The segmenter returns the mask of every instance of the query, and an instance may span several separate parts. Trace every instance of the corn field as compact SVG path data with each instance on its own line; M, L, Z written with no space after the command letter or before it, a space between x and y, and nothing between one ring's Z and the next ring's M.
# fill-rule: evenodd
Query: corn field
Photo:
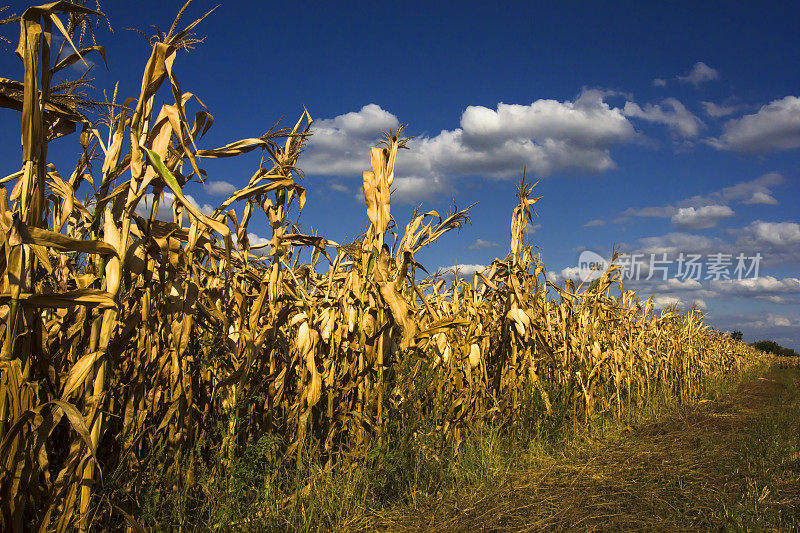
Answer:
M546 418L557 404L582 424L600 412L619 417L658 389L668 389L687 401L695 396L705 378L734 371L757 360L756 351L706 326L700 312L655 311L652 302L624 289L614 266L589 286L548 282L544 265L524 235L537 201L533 186L522 181L510 222L510 251L470 279L429 276L415 259L420 251L469 221L469 209L446 214L416 212L401 232L391 213L394 166L406 145L402 127L368 150L372 167L362 173L367 229L357 241L345 245L299 231L291 215L305 208L305 188L300 184L301 154L313 131L311 114L303 112L292 128L273 128L217 148L199 148L214 119L199 97L181 88L173 63L200 40L192 33L203 17L182 27L183 8L168 31L147 36L152 51L144 65L139 95L123 98L115 91L102 102L86 96L88 77L54 85L56 74L90 56L105 58L105 49L94 40L105 15L80 3L57 2L27 9L18 19L20 35L16 53L25 68L22 82L0 77L0 106L21 111L21 168L2 179L0 218L2 277L0 292L0 530L88 530L101 507L138 528L131 514L95 495L110 465L127 464L136 469L162 469L176 479L192 476L177 466L202 445L232 458L250 438L271 433L280 439L283 460L290 463L303 451L328 470L363 460L372 444L393 438L389 428L415 413L433 413L437 442L452 449L478 424L509 425L527 410ZM210 213L193 204L182 191L188 182L204 182L203 160L238 156L252 152L262 156L249 181ZM66 136L77 139L75 168L59 169L48 161L48 142ZM248 240L248 226L259 209L268 221L269 243L257 247ZM157 465L147 461L155 448L164 448L171 460ZM167 198L174 198L170 222L155 217Z

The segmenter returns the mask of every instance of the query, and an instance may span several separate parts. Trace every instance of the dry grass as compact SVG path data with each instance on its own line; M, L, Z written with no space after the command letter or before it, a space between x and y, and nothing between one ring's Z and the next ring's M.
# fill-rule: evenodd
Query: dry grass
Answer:
M207 463L220 449L225 460L211 468L211 477L225 478L245 443L272 435L283 466L310 460L327 472L363 462L370 451L392 440L393 431L423 415L434 422L414 438L434 456L459 448L465 434L484 424L501 427L548 416L555 405L572 418L586 420L603 411L619 417L656 388L668 388L684 400L695 396L704 378L737 370L758 358L754 351L704 326L700 313L655 312L652 304L623 289L613 268L589 288L546 283L544 266L523 237L536 199L523 180L511 219L510 253L468 281L419 278L415 254L469 219L466 209L444 217L433 211L412 217L402 234L392 233L391 195L395 158L405 144L400 131L387 133L384 146L371 148L371 169L362 175L368 226L363 238L346 246L298 232L289 215L306 204L297 165L313 121L305 112L292 128L277 128L213 149L198 148L214 119L198 98L182 89L172 64L199 40L191 33L204 16L180 29L182 10L169 31L153 34L138 96L98 103L82 94L87 80L53 86L53 75L89 54L104 54L92 31L103 14L82 5L61 2L25 10L18 52L24 67L24 81L0 79L0 105L22 112L22 167L2 180L12 191L0 193L2 351L0 357L0 520L4 530L89 528L99 512L137 526L136 477L157 470L177 486L193 488L196 473L182 469L189 459ZM254 151L263 155L248 184L207 214L182 194L186 183L205 181L204 159L236 157ZM48 142L78 131L77 165L64 173L47 162ZM125 502L95 497L105 473L120 468L132 472L128 488L135 496ZM264 256L248 241L248 226L258 210L268 219L271 236ZM166 191L175 196L171 222L155 218ZM308 492L308 488L270 503L274 513ZM61 49L50 49L54 32L65 36Z

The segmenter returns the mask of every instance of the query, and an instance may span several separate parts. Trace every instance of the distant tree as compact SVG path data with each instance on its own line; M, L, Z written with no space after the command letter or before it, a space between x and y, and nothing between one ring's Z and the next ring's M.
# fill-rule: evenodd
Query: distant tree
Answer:
M799 353L792 349L783 347L774 341L768 340L762 340L753 343L751 346L761 351L778 356L793 357L800 357Z
M738 330L734 330L731 334L731 339L741 341L743 337L743 333L742 332Z

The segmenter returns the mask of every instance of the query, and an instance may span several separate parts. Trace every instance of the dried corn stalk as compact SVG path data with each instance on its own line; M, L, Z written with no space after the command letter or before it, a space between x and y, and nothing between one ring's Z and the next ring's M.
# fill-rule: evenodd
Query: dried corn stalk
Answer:
M464 433L477 424L513 422L523 411L545 417L556 402L589 421L595 411L620 415L658 388L670 388L686 399L694 397L706 376L726 373L757 360L755 351L704 326L700 313L653 312L653 305L624 290L614 267L588 288L547 283L543 263L523 237L536 199L523 179L511 220L510 253L467 280L417 279L417 252L468 221L468 211L414 213L402 236L392 234L391 193L396 157L405 144L401 130L387 133L384 145L370 149L371 167L362 177L369 226L360 241L343 245L297 232L290 215L305 205L305 189L297 182L299 158L313 122L306 111L291 129L275 129L216 148L198 148L214 119L196 95L182 90L173 67L181 52L199 42L191 33L204 16L179 30L183 8L168 32L153 35L139 95L120 104L116 89L100 120L92 123L89 110L99 107L80 94L82 83L51 87L53 74L92 53L105 53L93 40L92 23L101 14L77 4L57 2L27 10L22 16L18 53L25 69L23 82L0 79L0 106L22 111L22 167L1 181L14 186L9 196L0 188L1 281L0 436L0 530L88 530L99 507L119 515L121 506L93 496L106 465L126 465L131 469L164 471L166 476L191 484L192 475L181 468L198 445L232 458L251 437L278 435L288 464L304 449L329 466L364 460L373 439L392 439L387 428L413 422L412 416L433 418L441 446L457 450ZM192 203L182 191L188 182L205 180L204 159L233 157L255 151L263 155L249 182L208 214ZM68 176L47 163L47 141L78 130L78 163ZM264 213L272 236L262 250L248 241L248 227L258 209ZM173 196L172 221L155 217L168 192ZM58 53L51 50L54 30L66 38ZM171 460L163 465L149 452L164 448ZM221 442L209 442L214 426L225 427ZM80 199L87 185L93 194Z

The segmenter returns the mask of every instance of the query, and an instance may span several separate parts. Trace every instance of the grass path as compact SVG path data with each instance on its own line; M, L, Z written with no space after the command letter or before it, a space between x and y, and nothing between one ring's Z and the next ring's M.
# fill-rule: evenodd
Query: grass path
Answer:
M475 487L460 490L436 499L420 499L415 506L395 509L376 518L368 528L398 531L521 531L552 530L589 531L675 531L800 530L800 368L773 368L760 377L748 379L718 398L671 411L661 417L595 440L568 446L561 452L544 454L522 461L526 466L499 475Z

